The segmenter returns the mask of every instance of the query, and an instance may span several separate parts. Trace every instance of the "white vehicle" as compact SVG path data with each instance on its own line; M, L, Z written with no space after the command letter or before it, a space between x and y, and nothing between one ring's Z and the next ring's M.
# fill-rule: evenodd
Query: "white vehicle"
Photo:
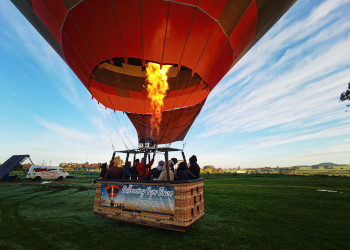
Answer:
M46 166L34 165L32 166L31 166L26 176L27 179L31 179L35 181L48 180L62 180L68 176L69 175L63 168L56 166Z

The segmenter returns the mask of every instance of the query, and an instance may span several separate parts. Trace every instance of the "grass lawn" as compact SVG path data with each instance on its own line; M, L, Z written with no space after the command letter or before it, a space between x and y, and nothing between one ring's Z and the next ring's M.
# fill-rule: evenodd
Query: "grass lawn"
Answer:
M0 182L0 249L150 249L301 249L350 249L350 178L319 176L238 176L221 174L205 176L204 202L206 215L185 233L165 230L100 218L93 215L94 190L89 190L91 180L83 179L67 179L60 183L29 185L25 182ZM334 190L339 192L320 192L316 189Z

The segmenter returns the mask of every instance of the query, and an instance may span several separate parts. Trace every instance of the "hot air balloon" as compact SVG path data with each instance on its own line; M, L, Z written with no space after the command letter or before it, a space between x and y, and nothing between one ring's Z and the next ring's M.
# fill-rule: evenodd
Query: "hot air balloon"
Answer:
M112 207L114 206L114 202L113 198L117 195L120 189L120 186L116 185L109 185L104 188L107 190L110 201L110 206Z
M209 94L226 74L259 39L264 35L295 2L295 0L11 0L14 4L70 67L94 98L107 108L125 112L136 129L140 143L165 144L183 140L202 108ZM103 208L98 202L101 182L97 184L94 211L96 215L136 223L183 231L204 215L203 178L186 183L170 183L168 173L168 183L144 183L143 187L130 181L112 182L106 180L104 185L120 185L131 191L127 199L133 199L141 193L147 194L148 185L152 185L157 193L162 195L159 202L151 199L131 202L137 212L115 208L111 210ZM169 214L157 214L154 209L161 204ZM144 160L147 155L147 148L144 152ZM158 77L153 83L154 75ZM168 157L165 150L166 163Z
M94 98L108 108L125 112L136 129L140 143L149 138L157 144L164 144L183 140L189 129L202 108L208 95L223 77L237 62L288 9L295 1L289 0L129 0L11 0L15 5L71 68ZM150 126L150 118L151 101L147 96L144 86L146 79L145 64L152 62L162 65L172 65L167 75L169 87L161 109L162 117L159 126L159 133L152 133Z

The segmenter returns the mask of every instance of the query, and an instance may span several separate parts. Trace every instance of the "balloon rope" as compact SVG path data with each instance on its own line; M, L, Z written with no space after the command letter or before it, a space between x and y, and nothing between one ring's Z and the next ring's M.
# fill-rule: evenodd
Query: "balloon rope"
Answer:
M124 132L124 130L122 126L120 125L120 128L125 135L125 136L130 143L133 148L134 146L132 142L131 144L131 142L127 136ZM108 94L106 93L107 96L112 106L113 110L115 110L115 107L114 107L112 102ZM105 78L102 74L103 81L106 82ZM117 78L120 83L122 82L120 80L117 74ZM103 87L101 83L100 85L103 90L105 89ZM120 122L118 116L117 117L119 124L121 123ZM109 116L112 121L115 121L110 117L112 116ZM117 132L119 133L119 129ZM126 148L128 148L127 145ZM124 68L123 69L124 71Z
M129 139L125 133L124 128L122 126L117 123L115 121L110 114L112 113L108 112L108 117L110 121L110 123L114 126L112 127L116 130L120 137L123 141L124 144L127 149L129 147L127 147L125 142L123 139L122 133L123 134L129 142L131 145L131 147L135 147L134 146ZM120 133L121 130L122 134Z
M112 148L114 147L113 144L114 144L113 141L110 130L105 120L104 121L103 116L101 112L100 108L97 103L97 102L94 101L94 102L96 106L96 108L99 114L99 116L101 120L101 122L103 126L104 127L107 134L108 135L111 142ZM106 128L108 127L108 129Z
M117 111L115 114L116 114L117 121L122 131L126 138L132 146L132 147L136 148L135 145L136 144L133 144L127 135L123 126L122 125L122 124L119 119Z

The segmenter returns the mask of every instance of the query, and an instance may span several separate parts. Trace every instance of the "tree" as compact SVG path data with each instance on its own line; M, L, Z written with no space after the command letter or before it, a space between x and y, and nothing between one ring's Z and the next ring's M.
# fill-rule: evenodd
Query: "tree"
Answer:
M218 168L216 171L216 173L224 173L224 170L222 168Z
M204 172L206 172L208 174L212 173L214 171L210 168L206 168L205 170L204 168Z
M124 161L122 160L120 156L116 156L114 159L116 162L118 166L123 165L124 165Z
M350 101L350 81L348 84L348 89L345 91L341 93L339 101L340 100L342 102L346 101L346 100ZM347 104L349 105L345 105L348 107L350 107L350 104Z
M215 170L215 167L212 165L207 165L203 167L203 171L204 170L208 169Z

